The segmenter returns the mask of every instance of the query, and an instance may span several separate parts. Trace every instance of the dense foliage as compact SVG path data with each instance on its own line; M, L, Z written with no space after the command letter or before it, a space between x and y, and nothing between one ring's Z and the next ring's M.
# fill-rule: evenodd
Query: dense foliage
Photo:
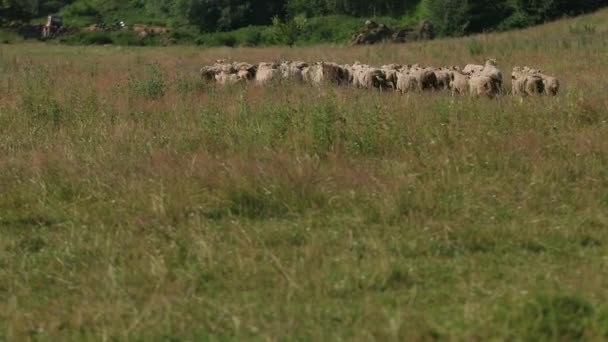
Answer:
M338 15L357 17L389 16L398 19L405 24L422 19L430 19L436 26L440 35L451 36L493 30L502 30L527 26L564 16L573 15L591 11L607 4L608 0L583 0L579 1L559 0L380 0L371 2L367 0L130 0L126 1L116 0L0 0L0 17L2 21L23 20L44 16L49 13L59 12L73 25L83 25L102 20L124 20L141 23L160 24L197 30L204 33L209 32L228 31L250 26L270 25L276 16L284 20L298 16L315 17Z

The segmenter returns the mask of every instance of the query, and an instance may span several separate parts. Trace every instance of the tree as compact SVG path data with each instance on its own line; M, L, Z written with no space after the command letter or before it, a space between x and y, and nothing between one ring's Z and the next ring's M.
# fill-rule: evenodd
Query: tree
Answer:
M283 2L278 0L271 0L267 1L257 0L177 0L173 12L176 16L180 17L187 23L191 25L196 26L203 32L225 31L251 25L271 24L270 18L274 15L282 14Z
M557 18L560 16L569 15L576 15L594 10L606 5L606 0L579 0L575 1L567 0L516 0L516 5L517 9L535 19L535 23Z
M423 4L425 13L428 19L434 24L439 35L446 36L453 36L462 35L467 32L470 24L469 0L425 0Z
M512 14L514 10L513 6L506 0L477 0L471 1L468 2L467 15L469 18L469 24L467 28L467 32L481 32L487 30L496 28L497 25Z
M18 20L27 21L34 17L34 16L38 14L39 6L39 0L0 0L0 19L9 20Z
M303 15L299 15L290 20L284 22L277 16L273 17L272 21L275 33L279 41L281 41L291 47L292 47L304 31L307 23L307 19Z
M288 0L286 6L287 14L293 17L300 15L304 15L307 17L312 17L324 15L328 13L326 0Z

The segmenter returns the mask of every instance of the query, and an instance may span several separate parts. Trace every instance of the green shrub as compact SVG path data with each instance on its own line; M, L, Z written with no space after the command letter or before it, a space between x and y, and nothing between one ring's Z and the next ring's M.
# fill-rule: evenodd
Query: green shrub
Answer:
M149 64L147 68L145 77L141 78L131 78L129 81L129 91L132 96L141 96L152 99L160 98L164 96L167 86L163 78L160 68L158 64Z
M8 31L0 30L0 44L10 44L23 40L19 35L11 31Z
M321 16L327 14L327 2L323 0L289 0L286 5L286 9L289 15L293 17L300 15L304 15L310 17Z
M466 2L459 0L424 0L424 10L428 18L435 26L438 34L442 36L457 36L462 35L467 31L470 24L470 18L468 2Z
M233 47L237 45L237 40L233 33L227 32L219 32L217 33L205 34L197 39L196 42L197 45L202 45L210 47L224 46Z
M146 45L147 41L149 43L150 38L142 39L138 37L136 33L132 31L119 31L110 33L110 36L114 44L119 45L131 46ZM147 44L148 46L152 44Z
M48 70L45 68L33 68L25 71L25 91L21 97L21 104L32 121L37 124L44 123L49 123L57 127L65 121L68 114L56 99L55 95L53 92L54 86L50 79Z
M298 43L314 44L323 42L336 43L346 43L350 41L354 32L356 32L362 28L364 24L365 19L341 15L332 15L323 17L309 18L306 26L299 38ZM374 20L384 23L391 27L395 27L399 26L399 21L395 19L386 17L374 18Z
M170 32L169 37L174 39L178 41L179 42L193 42L195 39L195 34L193 31L185 29L175 29Z
M269 191L259 187L243 188L237 188L229 192L228 198L230 203L229 208L230 214L237 216L246 217L252 219L261 219L285 216L288 212L289 208L283 204L276 194L269 193Z
M64 7L61 11L61 15L68 17L76 17L99 16L100 14L98 10L92 5L88 2L84 1L78 1Z
M277 36L277 40L282 42L289 46L293 46L298 39L303 33L307 25L307 18L301 15L299 15L294 18L287 21L282 21L277 15L273 19L273 27Z
M237 41L238 45L256 46L261 44L262 40L262 33L263 27L257 27L252 26L245 28L234 31L234 35Z
M94 31L84 31L71 35L66 38L65 42L69 44L78 45L99 45L112 44L113 40L110 33Z
M597 30L596 26L592 24L584 24L582 25L573 25L569 26L569 32L572 34L576 35L580 35L595 34Z
M60 11L65 4L65 1L59 0L50 0L48 1L44 1L39 4L40 8L39 9L39 14L45 14L56 13Z
M533 24L534 20L530 17L521 11L516 11L505 19L496 27L500 30L509 30L513 29L524 28Z
M467 42L467 46L471 56L478 56L484 54L486 50L484 45L483 42L481 42L475 39L472 39Z
M519 334L525 341L564 341L581 340L584 336L585 332L590 326L594 315L594 311L590 304L583 299L575 296L562 295L550 296L541 295L536 298L525 306L521 315L517 318L515 331L521 330Z

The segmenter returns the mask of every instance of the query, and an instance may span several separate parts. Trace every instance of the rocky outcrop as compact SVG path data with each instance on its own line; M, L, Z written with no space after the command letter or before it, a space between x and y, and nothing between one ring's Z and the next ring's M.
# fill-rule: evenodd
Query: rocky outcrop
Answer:
M429 40L434 38L435 36L433 25L428 21L423 21L412 27L407 27L392 29L386 25L369 20L365 24L364 28L353 35L351 42L351 44L356 45L374 44L384 42L403 43L422 40Z

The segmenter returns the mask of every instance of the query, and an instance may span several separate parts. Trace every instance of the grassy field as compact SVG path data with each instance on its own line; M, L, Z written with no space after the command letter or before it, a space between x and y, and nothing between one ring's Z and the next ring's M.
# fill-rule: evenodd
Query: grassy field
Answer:
M603 340L608 336L608 10L523 31L417 44L349 48L339 47L239 49L72 47L38 44L0 45L0 340L447 340ZM531 65L560 78L563 88L559 97L482 99L434 94L400 95L344 88L279 85L266 88L247 86L216 88L199 83L197 68L220 57L252 62L282 58L382 64L392 62L449 65L483 61L487 56L496 58L507 77L513 65Z

